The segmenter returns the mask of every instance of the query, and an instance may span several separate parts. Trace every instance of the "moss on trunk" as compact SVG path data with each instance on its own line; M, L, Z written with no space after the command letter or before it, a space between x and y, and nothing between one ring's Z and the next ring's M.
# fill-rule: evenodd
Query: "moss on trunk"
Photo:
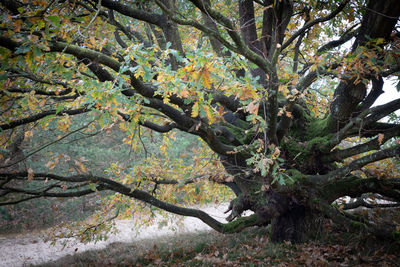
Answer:
M328 116L322 119L316 118L312 118L309 124L308 125L306 132L306 138L310 140L316 137L321 137L327 135L329 132L328 125L329 119L330 121L330 116Z
M248 227L257 225L257 216L256 214L252 214L252 215L245 217L240 217L233 221L228 223L223 226L223 232L226 233L234 233L239 232L244 229Z
M395 240L400 243L400 231L393 231L393 236L394 240Z

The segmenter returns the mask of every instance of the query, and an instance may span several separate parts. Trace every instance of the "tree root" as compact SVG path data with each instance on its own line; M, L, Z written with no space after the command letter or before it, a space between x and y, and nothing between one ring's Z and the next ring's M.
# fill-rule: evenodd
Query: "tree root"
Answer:
M231 201L227 210L224 212L225 214L231 211L231 214L225 219L229 222L231 222L236 218L240 217L243 212L247 210L249 210L254 206L254 202L249 195L241 194L239 196Z

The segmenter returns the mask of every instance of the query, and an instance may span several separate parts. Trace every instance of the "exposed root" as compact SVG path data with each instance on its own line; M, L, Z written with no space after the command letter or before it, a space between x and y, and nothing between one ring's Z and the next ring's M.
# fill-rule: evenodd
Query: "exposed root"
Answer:
M234 220L236 218L240 217L243 212L250 209L254 206L254 201L247 195L242 194L236 198L231 201L229 206L227 210L224 212L225 214L231 211L231 214L225 219L230 222Z

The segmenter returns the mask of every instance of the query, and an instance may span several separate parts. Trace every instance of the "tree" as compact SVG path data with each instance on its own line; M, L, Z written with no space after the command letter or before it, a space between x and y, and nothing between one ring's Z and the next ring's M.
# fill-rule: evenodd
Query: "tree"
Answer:
M400 205L400 180L396 171L398 167L400 126L396 121L388 122L382 119L400 109L400 99L394 99L384 105L372 106L383 91L384 84L398 78L400 72L398 19L400 15L400 2L396 0L376 1L352 0L337 1L303 0L257 0L221 1L217 0L91 1L24 1L2 0L1 51L1 119L3 159L0 186L3 206L39 197L75 197L106 190L144 202L171 213L198 218L219 232L232 233L253 226L271 225L273 241L302 241L316 217L329 218L346 229L369 232L388 239L399 239L399 226L393 222L383 224L346 212L347 205L337 205L335 200L345 195L358 199L352 206L363 205L369 208L394 208ZM159 133L169 133L175 129L199 137L217 156L224 169L230 176L207 176L216 183L232 188L236 194L229 207L228 223L220 223L202 211L183 207L161 196L162 187L201 183L203 179L182 173L163 178L148 169L140 174L141 183L126 182L126 172L117 171L98 175L84 169L82 161L76 165L82 168L74 174L36 171L29 167L9 168L22 161L12 156L18 145L18 133L24 133L25 137L41 131L57 120L58 129L70 134L77 115L95 119L89 122L106 129L113 123L124 122L130 127L146 128ZM366 198L378 198L387 202L371 203ZM244 210L253 210L254 214L241 218ZM384 171L376 168L380 165L389 167ZM39 183L33 190L29 185L33 182Z

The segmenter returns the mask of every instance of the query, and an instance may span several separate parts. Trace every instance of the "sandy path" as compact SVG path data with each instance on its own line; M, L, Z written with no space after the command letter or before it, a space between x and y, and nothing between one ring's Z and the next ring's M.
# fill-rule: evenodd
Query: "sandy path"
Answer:
M95 243L83 244L74 240L65 248L59 244L52 246L48 243L43 242L40 233L27 234L12 236L0 236L0 267L7 267L28 266L31 264L36 264L58 259L69 254L72 255L87 250L92 250L105 248L109 244L115 242L130 242L148 238L153 238L168 235L190 232L202 231L212 229L196 218L184 218L182 226L176 226L178 230L173 231L170 226L159 229L157 224L141 229L139 234L133 227L133 223L129 220L120 220L116 222L117 227L119 231L117 234L110 236L108 240ZM208 206L200 208L221 222L225 222L224 218L227 216L222 213L227 209L227 204L221 204L217 206Z

